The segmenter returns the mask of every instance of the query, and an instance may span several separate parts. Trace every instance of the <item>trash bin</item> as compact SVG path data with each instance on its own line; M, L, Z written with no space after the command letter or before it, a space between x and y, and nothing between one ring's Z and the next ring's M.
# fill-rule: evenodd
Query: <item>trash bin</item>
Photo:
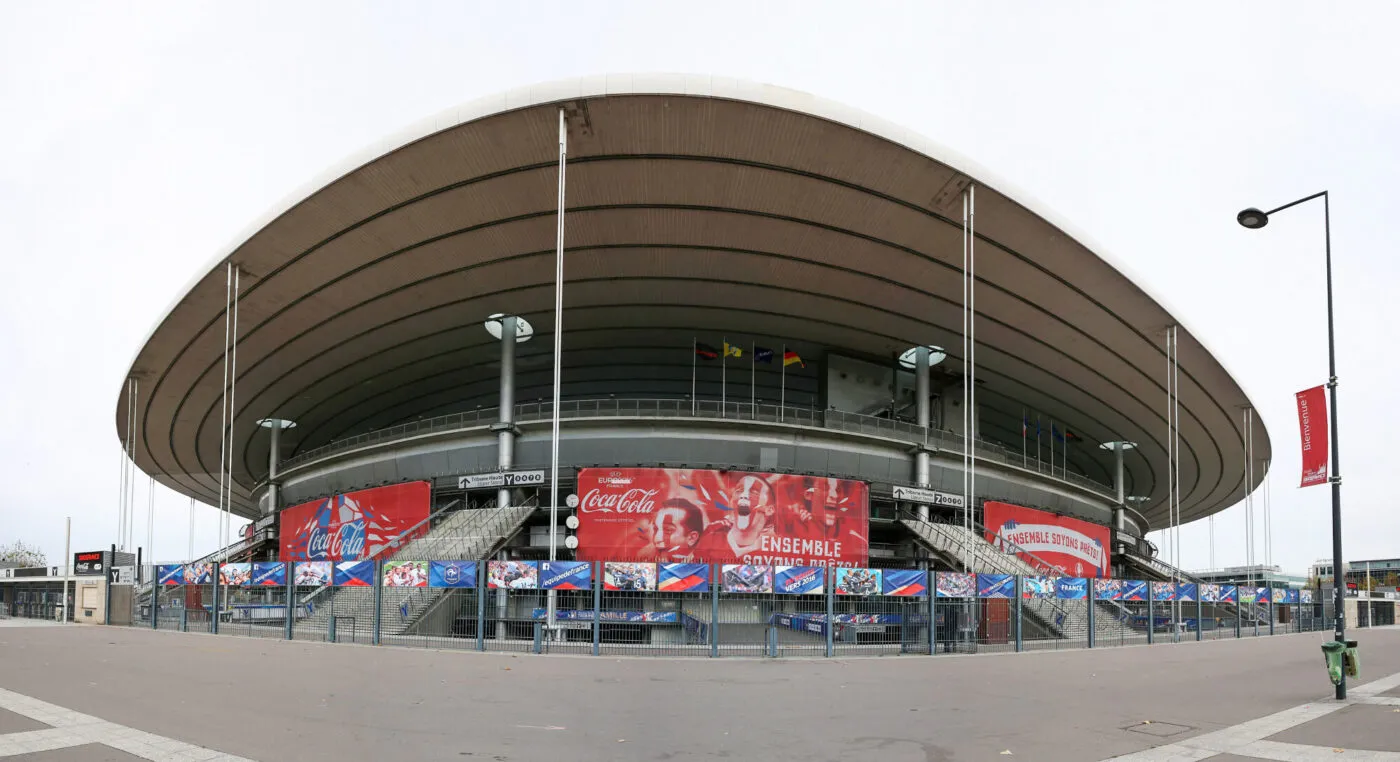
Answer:
M1347 649L1347 644L1339 641L1327 641L1320 644L1324 655L1324 660L1330 678L1334 685L1339 685L1343 678L1345 653Z
M1354 640L1349 640L1345 642L1344 666L1347 677L1359 677L1359 665L1358 642Z

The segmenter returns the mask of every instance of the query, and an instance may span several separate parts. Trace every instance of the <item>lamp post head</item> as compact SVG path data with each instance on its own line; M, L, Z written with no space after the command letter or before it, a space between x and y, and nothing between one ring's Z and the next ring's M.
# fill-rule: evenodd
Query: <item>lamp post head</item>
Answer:
M1264 227L1268 222L1268 215L1257 208L1247 208L1237 214L1237 220L1243 227L1251 229L1258 229Z

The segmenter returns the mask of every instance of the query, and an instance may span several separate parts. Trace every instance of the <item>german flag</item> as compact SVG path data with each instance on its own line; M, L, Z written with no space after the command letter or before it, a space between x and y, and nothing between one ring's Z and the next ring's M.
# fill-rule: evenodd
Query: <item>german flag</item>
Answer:
M805 364L800 356L795 352L789 351L785 351L783 355L783 363L784 367L796 364L800 367L805 368Z

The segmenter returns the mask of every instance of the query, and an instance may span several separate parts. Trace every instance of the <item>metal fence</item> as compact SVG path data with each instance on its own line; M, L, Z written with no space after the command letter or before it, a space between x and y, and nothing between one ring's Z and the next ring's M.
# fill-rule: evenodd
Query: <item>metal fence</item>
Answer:
M897 570L870 570L861 587L843 581L848 571L810 567L776 567L806 586L785 592L772 567L564 562L483 562L396 559L335 564L259 564L258 574L238 576L217 564L154 567L132 594L132 626L245 637L506 652L693 657L823 657L1005 652L1113 647L1331 630L1331 604L1310 591L1240 603L1231 586L1210 586L1203 602L1194 585L996 575L935 574L927 570L898 570L909 583L894 591L868 581L877 571L894 576ZM576 581L554 590L543 590L542 563L554 563L577 572ZM691 568L691 580L663 579L671 565Z

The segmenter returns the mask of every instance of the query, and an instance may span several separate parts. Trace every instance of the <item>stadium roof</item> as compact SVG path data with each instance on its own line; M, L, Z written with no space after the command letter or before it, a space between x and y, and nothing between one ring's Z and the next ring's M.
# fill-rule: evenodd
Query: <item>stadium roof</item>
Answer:
M905 128L804 93L716 76L607 74L513 90L449 110L384 140L334 168L261 218L183 292L145 343L129 370L139 383L135 456L140 467L174 490L216 503L224 339L225 263L232 260L242 272L234 432L234 509L251 516L250 490L266 474L266 436L255 422L271 415L299 422L285 437L298 451L394 423L495 402L498 349L481 324L497 311L524 315L536 327L536 340L522 346L519 399L549 398L559 107L566 109L569 127L564 356L566 398L596 387L639 396L676 396L689 391L691 341L757 338L815 353L824 347L884 359L922 342L949 349L942 373L961 374L962 190L976 185L978 379L986 434L1018 445L1023 408L1072 430L1082 441L1070 451L1070 466L1111 484L1112 455L1096 444L1125 439L1141 445L1127 460L1129 493L1151 498L1137 507L1158 527L1166 522L1166 327L1182 321L1080 234L976 164ZM1224 509L1242 496L1244 467L1240 411L1251 402L1193 332L1179 330L1183 520ZM656 368L617 371L631 359L649 365L667 347L677 350ZM1259 462L1270 459L1270 441L1261 423L1254 438ZM125 438L126 396L122 390L115 415L119 437Z

